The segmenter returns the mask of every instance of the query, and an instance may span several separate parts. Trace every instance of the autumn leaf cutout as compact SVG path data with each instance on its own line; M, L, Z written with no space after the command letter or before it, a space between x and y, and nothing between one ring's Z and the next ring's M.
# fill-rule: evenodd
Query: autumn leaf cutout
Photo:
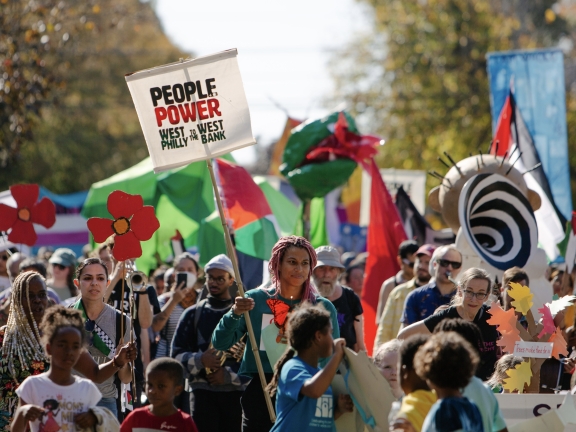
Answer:
M526 315L532 306L533 305L532 298L533 300L533 295L530 291L529 287L514 282L510 282L509 284L511 288L507 291L509 296L515 300L510 303L516 310L524 315Z
M503 388L511 392L517 389L519 393L523 393L525 385L529 385L532 375L532 373L529 361L525 361L515 366L517 367L510 369L509 368L506 372L509 378L503 380Z

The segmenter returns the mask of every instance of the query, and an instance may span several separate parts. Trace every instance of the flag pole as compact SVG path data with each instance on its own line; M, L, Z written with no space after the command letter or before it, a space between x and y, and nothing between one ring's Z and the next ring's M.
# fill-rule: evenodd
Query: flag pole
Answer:
M228 255L232 262L235 274L235 278L238 288L239 295L243 297L245 293L243 287L236 255L234 249L224 211L222 202L218 188L211 159L209 158L206 160L211 179L214 192L223 229ZM262 362L258 350L258 346L250 318L249 311L243 313L257 368L271 422L274 423L276 419L274 408L270 396L266 390L267 383L265 377Z

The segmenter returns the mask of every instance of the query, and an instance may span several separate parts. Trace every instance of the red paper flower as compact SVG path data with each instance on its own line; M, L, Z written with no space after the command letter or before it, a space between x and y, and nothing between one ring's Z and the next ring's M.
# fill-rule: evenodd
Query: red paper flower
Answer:
M111 193L108 198L107 207L114 220L96 217L90 218L87 223L89 229L97 243L102 243L111 236L115 235L114 247L112 253L119 262L140 257L142 253L140 242L149 240L160 225L152 206L144 206L142 196L129 194L118 190Z
M24 244L32 246L36 243L37 237L33 224L36 223L48 228L52 227L56 220L54 203L46 197L37 202L39 195L39 186L35 184L23 185L24 184L16 185L10 187L10 191L17 204L17 209L0 203L0 231L7 231L11 229L7 239L13 243Z

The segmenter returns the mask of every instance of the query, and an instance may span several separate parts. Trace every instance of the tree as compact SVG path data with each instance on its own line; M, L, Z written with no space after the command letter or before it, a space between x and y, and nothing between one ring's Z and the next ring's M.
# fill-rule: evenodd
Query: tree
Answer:
M41 115L32 126L33 134L26 136L13 163L0 172L0 186L4 188L19 181L39 183L56 192L63 193L89 188L91 184L110 176L144 159L148 154L142 132L124 76L127 73L175 61L184 56L165 36L150 4L134 0L102 0L89 2L89 12L75 5L66 10L71 20L80 23L81 29L74 37L74 43L52 52L45 61L46 67L56 79L58 87L52 90L52 97L44 100L39 111Z
M331 105L338 101L346 100L364 130L381 134L388 141L379 154L379 164L388 167L442 171L442 166L436 159L446 150L456 161L478 151L478 147L486 151L492 136L486 58L487 52L553 46L572 28L565 19L552 12L553 1L537 0L528 3L517 0L423 0L415 1L390 0L363 0L373 15L373 25L369 32L359 37L335 56L331 63L336 90ZM430 186L438 184L436 180L431 180Z

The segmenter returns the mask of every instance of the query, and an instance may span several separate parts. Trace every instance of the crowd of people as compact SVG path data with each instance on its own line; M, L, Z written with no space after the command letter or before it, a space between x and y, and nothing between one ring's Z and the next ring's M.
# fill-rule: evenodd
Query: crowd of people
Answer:
M136 271L132 262L115 262L113 239L78 257L71 249L41 250L32 258L14 250L0 251L0 339L1 360L0 431L39 431L78 430L139 430L244 431L325 430L333 427L336 419L353 408L352 398L343 394L334 400L330 385L347 348L357 352L366 350L363 307L360 299L366 254L342 253L328 244L315 249L301 236L282 237L270 252L269 280L260 287L248 287L244 297L237 296L236 274L229 256L214 255L202 269L195 256L186 251L144 276ZM401 271L382 283L376 317L378 326L372 360L388 383L399 405L391 414L389 429L403 431L503 431L507 428L493 393L502 392L507 370L522 362L522 358L500 352L498 328L489 323L489 303L500 302L505 311L514 307L508 294L511 281L530 286L527 273L517 267L505 271L500 284L482 268L462 268L462 255L455 246L420 245L410 239L399 246L397 261ZM541 392L573 388L574 361L570 356L560 361L548 358L557 375L542 377ZM575 314L573 305L555 317L555 324L564 331L570 353L576 344ZM555 295L562 296L573 293L573 278L559 268L550 268L550 279ZM264 387L276 411L276 422L270 420ZM244 313L248 314L258 347L253 347ZM255 351L260 355L265 383L258 372ZM520 324L526 326L524 315L517 313Z

